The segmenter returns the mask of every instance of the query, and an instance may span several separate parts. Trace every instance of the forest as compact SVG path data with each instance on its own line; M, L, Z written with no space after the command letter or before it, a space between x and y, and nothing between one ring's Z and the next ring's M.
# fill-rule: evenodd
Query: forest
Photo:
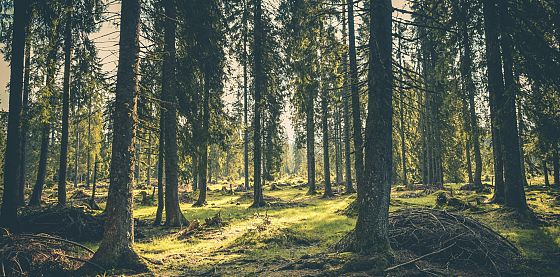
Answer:
M0 276L560 276L560 0L0 0L0 195Z

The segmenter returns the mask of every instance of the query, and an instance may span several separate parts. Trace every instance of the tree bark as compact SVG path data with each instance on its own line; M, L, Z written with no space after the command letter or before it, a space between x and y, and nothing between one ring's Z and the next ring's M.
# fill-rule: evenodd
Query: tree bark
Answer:
M17 229L17 213L18 203L17 198L19 181L21 153L20 141L21 129L21 119L23 84L24 62L24 53L26 33L26 26L28 22L30 0L22 0L20 1L14 1L14 16L12 40L9 105L7 136L4 167L4 187L0 215L0 226L7 227L13 229Z
M544 181L545 186L549 186L550 185L549 181L549 177L547 164L546 159L543 159L542 162L542 167L543 171Z
M560 185L560 164L559 157L558 148L554 148L556 149L553 149L553 162L554 180L554 186L559 187Z
M247 25L248 17L248 9L246 1L244 4L244 16L243 21L244 27L243 44L244 50L243 65L244 99L243 97L244 127L244 189L246 191L250 190L249 179L249 137L248 114L248 59L249 59L247 51L248 29Z
M66 185L67 171L68 149L69 123L69 105L71 76L70 76L72 52L73 51L72 32L72 0L66 0L66 12L64 38L64 54L65 58L64 67L64 75L62 95L63 106L62 109L62 131L60 156L58 184L58 206L66 206Z
M501 45L503 61L504 82L505 84L503 96L498 103L500 108L500 130L502 137L504 161L505 200L505 205L509 207L514 208L523 213L528 210L524 188L524 181L523 181L518 129L517 125L516 96L517 85L513 73L513 42L510 31L509 7L507 5L506 1L500 1L498 5L502 28L501 37Z
M351 160L350 129L350 114L349 99L350 97L349 92L348 53L343 53L343 72L344 76L343 85L343 107L344 129L344 142L345 164L345 182L346 186L345 191L346 194L354 193L355 191L353 187L352 180L351 164ZM347 38L346 25L346 1L343 5L343 14L342 12L343 20L342 24L343 26L342 33L344 44L346 45Z
M363 169L364 165L363 152L363 146L362 127L360 103L358 87L358 76L356 56L355 36L354 19L354 11L353 13L354 4L353 0L347 0L348 14L349 52L349 58L350 62L349 66L350 74L349 78L350 82L352 107L353 129L354 149L356 182L359 187L363 179Z
M199 188L199 196L197 202L192 206L199 207L206 205L207 187L208 165L208 150L209 128L209 121L210 113L209 109L210 93L209 74L208 70L205 70L204 84L203 107L203 117L201 137L201 142L199 146L199 167L198 169L200 178L198 186Z
M330 167L329 150L329 146L328 115L329 117L328 111L329 103L328 98L329 100L328 89L324 86L321 91L321 98L322 120L322 130L323 154L324 172L324 176L325 188L323 197L329 197L333 196L332 188L330 178Z
M483 0L483 11L485 32L486 50L486 55L488 71L488 85L490 105L493 150L494 158L494 165L495 185L493 201L497 203L503 203L505 200L505 186L503 176L502 138L501 129L500 103L504 92L504 87L502 69L502 64L500 54L500 46L498 38L499 32L499 22L497 16L495 0Z
M163 216L164 207L165 203L164 194L164 187L165 157L165 138L165 120L163 117L163 110L160 105L160 121L159 140L158 151L157 172L158 202L155 219L153 225L157 226L161 225Z
M139 47L140 1L136 0L122 1L121 10L120 39L119 46L119 58L117 76L115 106L113 114L113 136L110 173L110 183L106 208L107 218L104 225L104 235L99 247L90 261L105 268L126 268L138 271L147 271L147 267L133 248L134 240L133 199L133 179L135 130L137 126L137 103L138 81Z
M305 97L306 129L306 139L307 167L308 195L316 194L315 173L315 134L314 111L314 93L311 89L305 93Z
M91 132L91 128L92 112L91 107L92 109L92 95L89 95L88 100L88 124L87 143L88 147L87 148L87 160L86 167L87 165L86 183L86 188L90 188L91 165L91 153L92 149Z
M253 49L255 94L254 101L254 132L253 136L254 158L254 199L252 207L263 207L265 204L261 183L261 104L261 96L265 89L264 70L262 62L263 62L263 48L264 32L262 20L262 0L253 0L254 16L254 36L253 41L254 45Z
M26 176L26 148L27 134L29 126L29 106L30 88L30 84L31 48L30 44L26 42L25 57L23 87L22 112L21 135L20 142L21 152L20 164L19 168L20 170L18 192L18 206L25 206L25 198Z
M391 249L388 237L388 220L390 193L392 181L393 163L392 152L393 148L392 133L392 118L393 114L392 101L393 80L392 65L392 21L391 17L392 9L391 0L370 0L370 21L368 87L368 112L366 127L364 180L358 187L358 216L355 230L356 240L354 248L357 252L373 253L387 258L391 256Z
M175 76L176 64L176 8L174 0L163 1L165 11L164 38L163 74L162 90L164 109L165 129L165 149L165 199L165 226L177 226L188 225L188 222L183 215L179 207L178 184L177 123L177 101L175 88L176 84Z

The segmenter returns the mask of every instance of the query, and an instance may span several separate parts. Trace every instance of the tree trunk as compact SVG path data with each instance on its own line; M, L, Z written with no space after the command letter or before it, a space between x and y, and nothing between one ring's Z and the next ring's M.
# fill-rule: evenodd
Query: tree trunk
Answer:
M209 129L209 121L210 113L209 109L210 93L209 74L208 70L205 70L204 84L203 107L203 117L201 137L201 142L199 146L199 169L199 175L202 177L199 181L198 188L199 186L199 196L197 202L192 206L199 207L206 205L207 187L208 163L208 151Z
M139 48L140 0L122 1L121 10L121 15L119 51L119 58L117 76L115 106L113 114L113 132L112 153L110 171L110 183L106 208L107 218L104 224L104 235L98 249L90 261L105 268L126 268L138 271L146 271L147 267L133 248L134 240L133 199L133 182L135 130L137 126L137 102L138 80Z
M247 38L248 30L247 25L248 15L247 4L245 1L244 6L244 26L243 45L244 49L243 70L244 98L243 100L244 131L244 190L247 191L250 189L249 180L249 136L248 113L248 60L249 58L247 52Z
M70 77L72 52L73 48L72 35L72 0L66 0L66 12L64 38L64 54L65 58L64 67L64 75L62 95L63 106L62 107L62 131L59 169L58 190L58 206L66 206L66 185L67 171L68 149L69 123Z
M98 166L97 155L95 155L94 160L93 179L92 191L91 195L90 206L94 209L98 208L98 207L95 201L96 191L97 184L96 186L97 178L97 170Z
M404 119L405 115L404 96L404 92L403 89L399 89L399 121L401 145L401 153L402 179L403 183L408 189L412 189L411 183L409 184L407 176L407 158L406 154L405 131L405 123ZM399 67L402 67L402 48L401 39L399 35L398 44L398 49L397 56ZM400 25L398 29L399 34L403 34L400 30ZM401 72L399 75L403 74Z
M341 150L341 143L340 136L341 130L340 111L338 103L339 102L335 103L334 126L335 154L335 167L336 185L340 184L342 179L341 176L341 167L342 163Z
M253 136L254 158L254 201L251 207L261 207L265 205L261 183L261 104L261 96L265 89L264 71L263 64L263 48L264 32L262 20L262 0L253 0L254 2L253 9L254 7L254 37L253 41L254 45L253 51L254 65L254 84L255 88L254 107L254 132Z
M358 216L355 231L356 240L353 250L360 252L370 253L386 257L392 255L388 237L388 223L390 192L392 181L393 164L392 153L393 146L392 135L392 84L393 80L392 67L392 21L391 17L392 9L391 0L370 0L370 8L369 12L371 20L370 26L369 49L368 92L368 114L366 124L366 137L364 177L363 181L358 187Z
M322 132L323 152L324 174L325 188L323 197L329 197L333 196L330 178L330 170L329 147L329 134L328 127L329 129L328 122L328 108L329 104L328 97L329 97L328 92L328 88L323 87L321 91L321 98L322 120Z
M75 147L74 168L74 188L78 188L79 178L79 169L78 162L79 164L80 143L79 122L79 118L80 116L78 112L78 103L77 96L75 96L75 110L74 114L75 120Z
M41 142L40 155L38 167L36 183L35 183L29 203L30 206L40 206L41 202L42 192L45 182L47 166L49 146L49 142L51 130L51 126L54 122L54 118L51 111L50 118L44 118L45 122L42 123L41 136ZM55 67L58 45L54 36L52 36L49 46L50 46L50 50L47 56L47 73L45 86L47 86L51 92L54 91L54 87ZM55 105L55 98L53 95L49 95L49 104L51 107Z
M520 154L521 172L522 177L523 185L526 186L528 185L526 175L525 158L524 145L524 141L523 137L525 126L525 122L523 117L522 104L520 96L518 99L517 108L517 115L519 130L519 150Z
M545 186L550 186L549 180L549 176L548 171L546 159L543 159L542 162L543 171L544 181Z
M165 11L164 36L163 76L162 89L165 125L165 146L164 150L165 154L165 226L180 226L188 224L179 207L178 184L177 123L176 105L177 101L175 88L176 86L175 74L176 62L176 9L174 0L166 0L163 2Z
M152 154L152 134L151 130L148 130L148 143L147 148L148 146L147 163L146 185L149 189L151 185L152 164L151 162Z
M165 120L163 117L163 110L160 105L160 119L159 142L158 149L157 174L158 202L155 219L153 225L157 226L161 225L163 216L164 204L164 184L165 156L164 158L165 152L164 153L165 145Z
M502 137L500 129L501 125L499 112L501 108L499 104L502 100L504 89L502 70L502 64L500 56L500 47L498 38L499 32L495 0L483 0L483 11L485 31L486 51L486 55L488 71L488 86L489 94L492 131L492 139L494 159L494 164L495 186L493 200L496 203L503 203L505 200L505 186L503 176Z
M502 137L504 161L505 200L505 205L509 207L514 208L521 212L528 211L524 188L524 183L522 175L522 170L518 128L517 127L516 98L517 85L513 73L513 42L509 31L510 23L508 7L506 2L502 0L498 6L500 10L499 15L502 22L501 45L503 61L504 82L505 84L503 96L498 103L500 111L500 130Z
M306 113L306 139L307 167L308 195L316 194L315 173L315 153L314 149L315 143L314 103L314 94L312 90L310 90L305 93L306 101L305 105Z
M92 147L91 134L91 130L92 110L91 112L92 104L92 95L90 95L88 101L88 123L87 144L88 144L87 151L87 165L86 163L87 168L86 183L86 188L90 188L91 165L91 155Z
M23 93L21 133L20 144L21 150L21 154L19 170L20 170L19 176L18 197L18 206L25 206L25 198L26 176L26 147L27 135L29 123L29 108L30 86L30 80L31 48L29 43L27 42L25 52L25 57L23 89Z
M350 116L349 97L350 99L349 91L348 54L344 52L343 59L343 71L344 76L343 85L343 107L344 129L344 142L345 164L345 182L346 186L345 191L346 194L354 193L355 191L352 184L351 160L350 131ZM342 21L343 29L342 33L344 44L346 45L347 38L346 35L347 34L346 29L346 3L343 6L343 23Z
M29 0L24 0L20 1L14 1L14 16L12 42L10 83L9 106L7 137L4 167L4 187L1 206L0 221L0 226L17 229L17 213L18 203L17 198L19 181L18 180L20 172L19 168L21 156L20 138L21 132L21 118L23 87L24 59L24 53L26 33L26 26L28 22L29 12Z
M353 13L354 4L354 0L347 0L348 14L349 47L350 73L350 78L349 78L351 90L352 113L353 123L354 155L355 153L355 173L357 186L360 186L363 179L363 169L364 165L363 152L363 146L362 127L360 103L358 87L358 76L356 54L354 20L354 11Z
M559 187L560 185L560 163L559 159L558 148L555 148L553 154L553 162L554 180L554 186Z

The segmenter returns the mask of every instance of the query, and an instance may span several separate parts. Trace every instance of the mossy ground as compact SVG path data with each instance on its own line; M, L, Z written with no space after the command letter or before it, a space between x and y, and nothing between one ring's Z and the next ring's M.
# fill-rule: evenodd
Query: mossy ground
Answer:
M320 194L309 196L301 179L292 178L278 181L275 190L270 190L270 186L266 186L264 193L274 205L258 209L249 208L251 201L249 197L242 197L247 192L229 192L229 183L211 184L206 206L195 208L192 204L197 195L183 190L181 209L187 219L201 222L219 213L226 224L221 227L204 229L185 239L179 238L187 226L180 228L152 227L156 211L156 205L141 206L140 190L136 191L134 217L142 222L136 228L137 235L136 250L150 261L154 276L187 276L198 275L247 276L263 275L278 276L312 274L323 269L323 266L312 272L301 271L277 272L284 265L305 258L328 253L330 247L343 237L355 225L355 218L346 216L342 211L355 199L355 195L342 195L343 186L335 186L336 197L323 199ZM488 193L476 193L459 189L462 184L445 184L445 192L470 203L477 208L460 211L480 221L512 241L521 251L526 261L524 275L535 276L560 276L560 189L537 185L539 180L532 180L532 184L527 189L527 198L531 208L544 223L527 222L497 205L483 203L492 196ZM395 187L392 194L391 211L409 207L435 207L438 191L401 191ZM101 209L105 206L106 186L102 184L98 190ZM87 243L89 247L96 249L96 243ZM146 188L147 195L152 195L152 188ZM69 185L69 195L73 194L73 188ZM339 258L349 254L336 254ZM52 190L45 194L55 194Z

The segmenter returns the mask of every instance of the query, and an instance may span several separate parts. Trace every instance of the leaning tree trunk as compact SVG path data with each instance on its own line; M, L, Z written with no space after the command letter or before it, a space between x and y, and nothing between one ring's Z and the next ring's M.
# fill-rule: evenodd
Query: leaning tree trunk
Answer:
M355 192L352 183L351 161L350 130L350 115L349 100L350 96L348 92L349 92L349 88L348 57L347 53L344 53L342 62L343 64L344 77L343 84L343 107L344 129L344 142L345 164L345 185L346 183L345 193L349 194ZM346 44L346 27L347 25L345 21L346 17L346 5L343 5L343 23L342 21L343 29L342 34L344 43Z
M67 171L68 149L69 123L69 109L70 87L70 76L72 52L73 45L72 38L72 11L71 13L72 5L72 0L66 0L66 18L64 36L64 54L65 58L64 69L64 75L62 95L63 106L62 107L62 134L61 141L58 183L58 206L66 206L66 185Z
M393 147L392 134L392 84L393 80L392 67L392 21L391 17L392 9L391 0L371 0L369 13L371 18L369 44L368 97L368 115L366 123L366 134L364 180L358 187L358 216L355 231L355 242L352 250L362 252L375 254L381 257L390 257L391 251L388 236L388 220L390 193L392 178L393 163L392 152Z
M165 226L180 226L188 224L179 207L178 183L177 123L176 104L177 106L175 73L176 63L176 49L175 45L176 35L176 8L173 0L164 0L164 7L165 11L164 40L163 74L162 90L165 119L165 150L165 200Z
M513 42L509 28L512 21L509 16L509 8L506 1L501 1L498 6L500 11L499 15L502 22L501 45L503 61L503 67L505 88L503 95L498 103L501 117L499 121L500 125L500 131L502 136L504 160L504 180L506 184L505 189L505 205L509 207L514 208L523 213L528 210L524 188L519 140L519 134L517 124L516 99L516 84L513 72Z
M505 199L505 186L503 176L502 140L503 140L500 129L501 124L500 119L500 107L498 103L501 103L504 91L504 87L500 52L498 24L495 0L483 0L483 11L485 31L486 51L486 55L488 71L488 86L489 94L492 131L492 138L494 161L494 165L495 185L493 201L497 203L503 203Z
M363 179L363 169L364 165L363 154L363 143L362 130L361 113L358 86L358 76L356 56L355 36L354 19L354 14L353 10L354 6L354 1L348 0L347 6L348 8L348 20L349 42L350 78L351 96L352 108L353 130L355 165L355 173L357 186L360 186Z
M41 133L41 141L40 154L37 172L37 177L29 203L30 206L39 206L41 202L42 193L45 182L47 166L49 146L49 142L51 130L51 126L54 122L54 117L52 111L49 111L50 118L44 118L45 122L42 122ZM47 66L46 82L45 86L48 87L51 94L54 90L55 66L57 55L58 43L55 35L51 35L49 43L49 51L46 62ZM55 105L55 99L54 95L48 95L48 102L51 107Z
M122 1L121 8L121 15L119 51L119 61L117 74L116 93L113 116L113 136L110 172L110 183L106 208L107 217L104 224L104 235L98 249L90 261L105 268L127 268L139 271L146 271L147 267L133 248L134 241L133 196L134 144L137 124L137 102L138 80L139 48L140 4L139 0Z
M19 169L21 156L20 140L21 130L21 118L23 83L24 59L24 53L26 32L25 32L29 14L29 0L22 0L20 1L14 1L14 17L12 41L9 106L8 122L4 169L4 187L0 215L0 225L9 228L17 228L17 211L18 205L17 201L18 179L20 173Z
M254 158L254 199L252 207L261 207L265 205L261 183L261 104L261 96L265 89L264 71L263 64L263 48L264 32L262 20L262 0L254 0L254 20L253 41L254 45L253 49L254 83L255 88L254 105L254 132L253 136Z
M20 144L21 149L20 156L21 154L20 163L20 170L18 192L18 205L23 206L25 205L25 198L26 176L26 148L27 134L29 126L29 108L30 86L30 80L31 48L29 43L27 43L25 51L25 69L24 73L22 113L21 133Z

